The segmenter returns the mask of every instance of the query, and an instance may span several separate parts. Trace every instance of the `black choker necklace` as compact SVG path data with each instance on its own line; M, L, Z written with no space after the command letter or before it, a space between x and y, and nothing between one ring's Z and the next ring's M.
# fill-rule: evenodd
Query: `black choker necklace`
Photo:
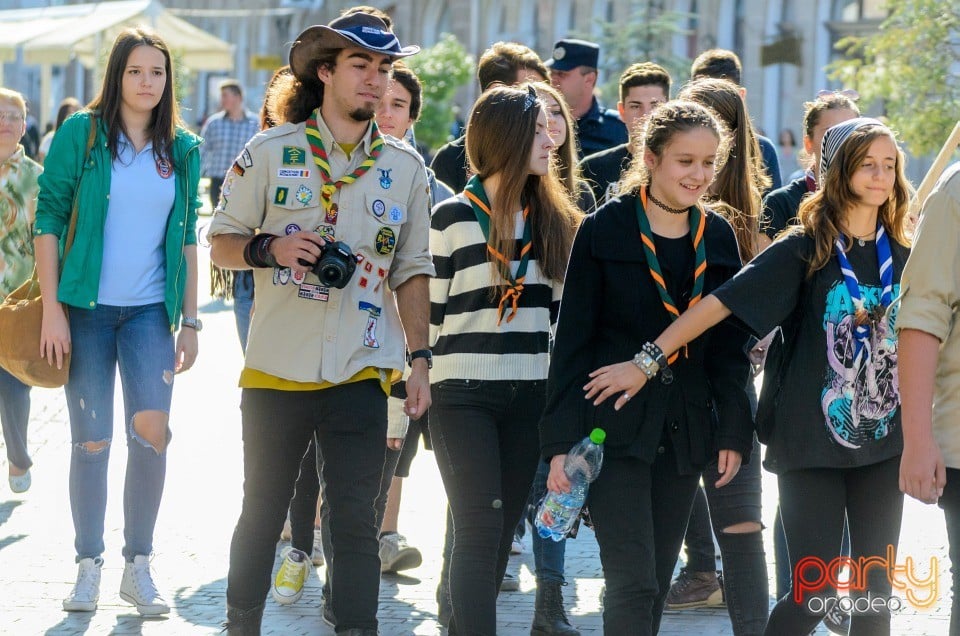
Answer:
M648 198L659 207L665 211L669 213L678 215L683 214L688 212L688 208L674 208L667 205L661 201L656 198L652 193L651 189L648 186L647 191Z

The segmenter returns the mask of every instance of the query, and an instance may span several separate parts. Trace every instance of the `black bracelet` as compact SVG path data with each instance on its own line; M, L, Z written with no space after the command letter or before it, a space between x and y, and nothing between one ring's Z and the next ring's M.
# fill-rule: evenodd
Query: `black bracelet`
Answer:
M661 348L653 342L645 342L641 349L645 353L652 357L659 366L659 374L662 383L667 384L672 383L674 378L672 370L669 367L669 362Z
M642 350L653 358L654 360L660 367L662 369L668 366L668 361L662 350L659 346L652 342L647 342L642 345Z
M269 251L270 242L279 237L266 233L259 233L249 240L244 248L243 255L244 261L253 268L274 268L278 266L276 259Z

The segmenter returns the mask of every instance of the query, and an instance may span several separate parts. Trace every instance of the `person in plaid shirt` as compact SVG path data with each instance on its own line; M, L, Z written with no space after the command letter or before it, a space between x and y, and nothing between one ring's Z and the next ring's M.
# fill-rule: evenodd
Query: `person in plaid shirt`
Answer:
M221 189L227 172L248 141L260 131L260 120L257 115L244 108L242 87L237 80L225 80L220 84L221 104L222 110L210 116L200 130L205 142L201 148L202 170L201 175L210 179L209 195L212 209L216 208L220 199ZM234 302L234 313L241 346L245 352L254 294L252 271L244 270L228 273L214 271L214 295L227 299L232 295Z

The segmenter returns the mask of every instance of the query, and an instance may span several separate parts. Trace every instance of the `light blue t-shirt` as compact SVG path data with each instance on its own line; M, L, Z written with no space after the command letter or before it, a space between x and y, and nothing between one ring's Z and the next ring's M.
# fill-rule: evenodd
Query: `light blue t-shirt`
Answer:
M121 133L118 146L118 155L112 164L110 195L104 230L104 249L99 287L98 303L116 306L137 306L163 302L165 298L165 239L167 223L175 198L175 178L171 162L156 161L150 141L138 154L125 136Z

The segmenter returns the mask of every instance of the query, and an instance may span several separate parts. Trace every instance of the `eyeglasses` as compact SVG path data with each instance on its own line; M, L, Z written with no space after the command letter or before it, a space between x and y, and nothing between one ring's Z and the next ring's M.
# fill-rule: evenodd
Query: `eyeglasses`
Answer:
M828 89L821 89L817 94L817 98L820 99L835 95L841 95L846 97L853 101L859 101L860 95L856 90L847 88L848 89L840 89L836 90Z
M8 121L16 123L23 122L25 118L24 114L18 111L0 111L0 123Z

